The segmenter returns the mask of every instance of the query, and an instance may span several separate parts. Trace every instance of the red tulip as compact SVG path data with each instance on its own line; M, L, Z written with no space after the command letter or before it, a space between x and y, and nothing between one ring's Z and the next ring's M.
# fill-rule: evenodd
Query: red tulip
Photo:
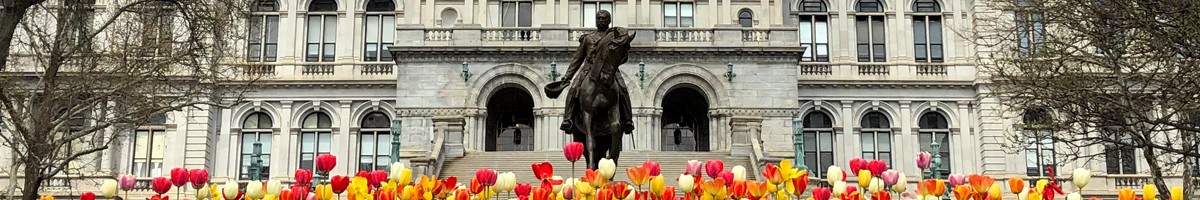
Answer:
M553 196L552 189L537 188L539 189L533 189L531 200L550 200L554 199Z
M441 181L440 185L442 186L444 191L450 191L454 190L457 186L456 187L457 182L457 178L455 176L451 176L445 179L439 181Z
M729 171L722 171L718 173L718 176L725 180L728 180L725 182L725 186L727 186L727 187L732 185L734 181L733 177L733 173Z
M635 195L635 200L651 200L651 195L649 191L642 191L640 192L636 192Z
M719 160L708 160L705 164L704 166L710 178L717 178L720 172L723 171L723 161Z
M369 178L369 172L361 170L360 171L356 173L355 177L358 177Z
M661 200L674 200L675 198L675 187L673 186L666 186L664 192L663 192L661 197L658 198Z
M606 185L610 188L607 188L612 191L614 196L623 199L629 195L631 191L629 190L629 186L623 182L619 182L615 183Z
M154 195L145 199L147 200L169 200L169 198L168 196L158 195Z
M539 180L545 180L551 178L553 175L553 166L548 162L542 162L544 163L534 164L532 165L532 169L533 169L535 177Z
M189 179L193 188L197 190L204 187L208 183L209 177L207 170L203 169L193 169L188 173Z
M291 189L291 193L293 197L293 199L279 199L282 200L306 200L310 190L308 189L310 188L305 185L297 185L293 185Z
M81 200L95 200L96 196L93 192L85 192L81 194L80 199Z
M308 186L311 182L313 178L313 175L311 171L304 169L299 169L295 171L294 176L295 181L297 185ZM295 192L295 190L292 191Z
M857 174L860 170L865 169L868 167L868 161L865 160L861 158L854 158L849 161L849 165L851 172Z
M278 197L279 200L293 200L294 198L292 195L292 194L290 189L283 189L280 193ZM355 199L354 196L355 198L354 194L350 194L349 198L347 199Z
M170 171L170 180L172 184L176 187L180 187L188 183L190 176L189 178L189 173L188 169L184 168L175 168Z
M476 171L475 178L479 180L480 184L484 186L489 186L495 185L498 176L497 172L491 169L483 168L485 169L480 169Z
M778 185L783 181L783 178L781 173L779 167L776 166L772 164L768 164L762 172L763 177L767 179L767 181L768 181L773 184Z
M519 199L527 199L529 196L533 189L531 185L527 183L517 183L516 187L514 188L514 192L515 192Z
M647 161L643 163L643 167L649 168L650 172L649 176L654 177L652 176L657 176L661 175L661 168L660 163L648 160Z
M169 191L172 185L170 184L172 184L170 180L164 177L154 177L151 182L151 186L152 190L158 194L163 194Z
M726 184L731 195L735 197L735 199L740 199L747 198L748 191L747 188L746 183L741 181L728 181L730 182L726 182Z
M812 192L812 197L816 200L828 200L830 199L832 195L832 190L831 192L830 188L824 187L817 187L819 188L814 188Z
M467 190L461 190L461 189L455 191L455 198L451 200L469 200L471 196L468 192Z
M368 184L372 186L373 187L379 187L382 182L387 181L388 177L388 173L382 170L376 170L371 172L367 178L368 180Z
M344 192L347 188L350 182L350 178L345 176L343 176L337 175L339 176L335 176L331 177L331 182L332 190L335 194L339 194L339 195Z
M880 160L872 160L867 164L867 168L874 176L878 176L882 174L883 172L887 170L887 165L884 161Z
M886 191L881 191L872 195L872 200L891 200L890 193Z
M336 165L337 160L335 155L330 154L322 154L317 156L315 162L315 167L318 172L325 174L332 170Z
M598 191L597 196L597 200L612 200L614 199L614 195L612 190L606 189L602 189Z
M471 181L469 185L469 189L472 194L478 194L484 191L485 187L479 182L478 177L476 177L471 179Z
M581 158L584 148L584 144L579 142L571 142L564 146L563 150L565 158L569 161L573 163L577 161Z

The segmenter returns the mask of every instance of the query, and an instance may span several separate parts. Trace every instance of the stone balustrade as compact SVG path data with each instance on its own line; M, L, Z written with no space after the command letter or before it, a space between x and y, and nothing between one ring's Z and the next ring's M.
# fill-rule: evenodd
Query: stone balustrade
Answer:
M538 27L482 27L478 25L466 24L451 28L439 27L426 27L419 25L402 25L397 27L397 46L513 46L522 47L573 46L578 44L578 40L582 35L594 32L595 28L570 27L559 24L549 24ZM687 46L769 47L798 47L797 27L793 26L784 26L765 28L744 28L732 25L725 25L709 28L683 28L649 27L634 25L626 28L638 36L632 44L636 46L668 46L672 47Z
M845 81L946 81L967 82L974 81L977 70L972 66L965 64L957 64L939 63L935 64L923 63L919 64L863 63L846 63L840 64L808 62L798 64L797 75L801 82L810 81L826 81L830 80Z

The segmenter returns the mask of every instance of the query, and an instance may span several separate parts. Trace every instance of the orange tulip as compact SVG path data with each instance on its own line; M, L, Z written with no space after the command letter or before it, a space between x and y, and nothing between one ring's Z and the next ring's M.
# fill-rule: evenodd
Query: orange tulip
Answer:
M606 189L600 189L598 192L597 196L597 200L614 200L614 198L613 191Z
M768 164L762 174L769 181L773 184L779 185L783 180L783 178L780 169L776 166L772 164Z
M872 195L872 200L892 200L888 191L881 191Z
M627 168L627 174L633 184L639 187L641 187L645 182L649 181L650 175L649 177L650 169L645 167L639 166Z
M484 187L478 180L479 179L472 178L469 187L469 189L472 194L478 194L484 191L485 188Z
M1132 200L1136 197L1134 192L1132 189L1128 188L1123 188L1119 190L1118 197L1119 200Z
M751 196L754 197L764 197L765 194L766 196L767 188L766 182L749 181L746 185L747 185L747 189Z
M675 187L671 186L666 186L664 191L663 194L657 199L668 200L674 200L675 198Z
M631 191L629 189L628 185L622 182L616 182L618 183L609 184L607 185L608 189L612 191L614 198L623 199L629 195Z
M720 199L724 199L727 195L725 184L725 180L722 178L717 178L716 180L710 181L704 183L704 192L710 195L706 195L716 197Z
M588 183L593 186L600 186L604 185L607 181L607 179L601 176L600 176L599 172L594 170L589 169L585 171L585 175L581 180Z
M987 193L993 183L996 180L990 177L976 174L968 176L968 181L972 188L974 189L975 193Z
M955 197L955 199L960 200L969 200L972 195L973 191L970 186L964 185L959 185L954 188L954 189L953 193Z
M1019 194L1025 187L1025 181L1022 179L1015 177L1011 177L1013 178L1008 179L1008 182L1010 190L1013 194Z

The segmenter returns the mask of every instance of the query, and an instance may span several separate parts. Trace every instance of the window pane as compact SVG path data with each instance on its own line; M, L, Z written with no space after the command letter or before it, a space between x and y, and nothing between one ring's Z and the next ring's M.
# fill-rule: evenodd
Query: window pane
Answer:
M824 20L825 16L818 16L820 19L816 22L815 29L815 41L818 43L828 43L828 25L826 21Z
M802 46L805 50L803 53L802 57L802 61L813 61L815 51L811 45L805 43L801 43L801 48Z
M378 42L380 37L380 17L375 15L370 15L372 16L367 16L366 21L366 34L365 42L371 43Z
M249 32L248 43L258 43L262 41L262 35L265 28L263 18L260 16L252 16L249 23L250 34Z
M515 2L505 2L502 4L501 13L502 27L512 27L516 26L517 12Z
M818 44L816 48L817 58L818 56L818 61L828 61L829 52L828 51L828 45L824 44Z
M365 156L371 155L372 156L374 155L375 143L375 135L371 133L367 133L361 135L359 143L361 145L360 148L360 155Z
M862 133L860 139L862 144L862 148L864 152L874 152L875 150L875 145L874 134L872 133Z
M323 52L322 61L332 61L334 60L335 52L335 45L333 44L326 44L325 43Z
M272 43L277 43L278 39L279 29L278 27L279 23L279 17L277 16L267 16L267 20L266 33L267 42Z
M683 17L692 17L694 16L693 9L693 4L691 3L680 3L680 16Z
M384 15L382 21L382 36L380 39L381 42L387 43L391 43L394 39L394 35L396 30L395 27L395 15Z
M803 44L808 43L812 43L813 41L814 34L813 33L813 26L812 22L806 22L808 21L799 23L800 42Z
M943 57L942 45L931 45L930 47L931 57L937 60L941 60Z
M329 133L323 133L319 135L319 144L318 151L323 153L327 153L331 151L331 134Z
M600 2L600 9L603 10L609 11L610 13L611 15L613 11L614 13L613 4L612 2Z
M804 141L809 142L816 142L816 133L814 132L806 132L804 135ZM816 143L812 143L814 144L810 144L802 145L805 147L803 147L805 151L815 151L816 149Z
M877 44L873 45L873 54L874 62L882 62L886 61L886 49L883 44Z
M374 161L374 157L372 156L360 156L359 159L359 163L358 169L364 171L369 171L374 170L374 165L375 167Z
M833 153L828 153L824 152L820 154L820 168L827 168L832 165L834 165L833 158Z
M870 37L869 22L867 21L867 17L863 16L858 16L855 24L857 37L856 38L857 43L870 43Z
M877 136L877 144L879 151L888 151L890 152L892 150L891 145L891 137L892 137L890 133L878 133Z
M301 152L304 153L310 153L314 152L315 145L315 141L314 141L316 138L315 133L304 133L302 134L301 145Z
M942 44L942 39L941 24L940 20L935 17L930 17L929 26L929 37L930 43L938 44Z
M884 18L880 16L872 16L871 19L872 43L877 44L884 44L886 40L885 38L886 36L885 31Z
M152 132L153 142L152 140L153 149L150 156L151 159L159 159L163 158L163 154L165 153L166 145L165 138L165 134L162 132Z
M927 35L926 37L925 21L921 20L922 19L918 19L914 21L913 22L913 28L914 42L918 44L922 44L926 43Z
M334 15L326 15L324 23L324 35L323 35L325 43L334 43L336 38L337 26L337 17Z
M820 131L818 141L819 139L820 149L822 151L832 151L832 143L833 145L832 134L829 132L821 132Z
M693 21L693 17L690 17L690 14L689 16L685 16L680 18L680 22L679 26L682 27L693 27L694 25Z
M307 19L307 39L308 43L315 43L320 41L322 30L323 25L321 24L322 19L320 15L310 15Z
M858 45L857 46L857 53L858 61L861 62L869 62L870 60L870 45L862 44Z
M390 133L386 132L380 132L377 136L378 147L376 149L376 155L390 155L391 149L391 137Z
M518 26L521 27L531 27L532 25L532 3L530 2L520 2L518 7L519 19Z
M667 17L671 17L678 16L678 3L665 3L664 6L664 10L663 14Z
M819 163L817 163L817 153L805 153L805 162L804 164L811 170L818 173L813 173L816 174L823 174L819 171L826 169L825 168L819 167Z
M149 148L150 150L150 137L151 137L148 133L143 131L136 132L135 146L134 157L136 159L147 159Z
M376 44L370 44L370 43L365 46L364 55L364 59L367 61L375 61L377 60L376 55L377 57L378 53L376 49Z
M922 62L927 61L927 49L925 45L921 44L914 45L914 49L915 57L918 62Z
M583 8L583 19L584 27L595 27L595 13L597 12L596 7L596 5L591 3L584 3Z

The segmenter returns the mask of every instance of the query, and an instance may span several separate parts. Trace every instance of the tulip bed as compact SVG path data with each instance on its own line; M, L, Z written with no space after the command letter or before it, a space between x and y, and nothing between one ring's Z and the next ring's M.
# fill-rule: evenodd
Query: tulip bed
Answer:
M352 177L336 175L314 183L313 172L303 169L295 171L293 185L286 187L278 180L250 181L242 191L236 181L230 180L222 185L210 184L207 171L199 169L190 170L179 168L171 170L170 177L152 178L151 187L156 194L146 200L169 200L168 193L175 186L177 198L182 195L182 187L190 182L195 200L369 200L491 200L501 193L515 194L518 200L785 200L797 199L818 200L888 200L896 198L910 200L940 200L945 195L951 195L958 200L998 200L1006 198L995 179L984 175L950 175L948 179L925 179L918 182L916 190L909 191L904 173L891 170L884 161L855 158L849 162L849 173L838 166L830 166L825 177L831 187L816 187L808 191L810 178L807 170L797 169L788 159L776 164L769 164L761 170L764 181L747 181L744 166L736 166L727 171L720 160L688 161L685 172L674 179L679 187L666 186L659 164L649 160L641 166L626 168L630 182L611 182L617 170L613 160L602 159L597 170L586 169L583 176L564 179L555 175L551 163L534 163L531 167L539 183L517 183L515 174L511 172L500 173L486 168L477 170L473 177L460 184L455 176L442 179L424 176L414 180L412 170L398 163L392 165L389 172L378 170L371 172L361 171ZM1065 193L1052 176L1027 186L1023 179L1015 177L1007 179L1012 199L1031 200L1051 200ZM104 197L113 198L119 189L125 191L126 198L135 185L135 176L125 175L115 180L106 180L100 192ZM1156 199L1156 190L1153 185L1146 185L1141 199L1136 197L1132 189L1124 188L1119 191L1119 200ZM325 154L317 157L315 167L319 174L326 175L336 167L336 156ZM564 147L565 158L572 163L580 161L583 144L571 143ZM1085 169L1075 169L1072 174L1073 184L1080 189L1087 185L1092 173ZM927 151L916 155L917 167L924 171L930 167L931 156ZM1183 200L1182 187L1171 187L1170 200ZM1082 200L1083 196L1078 192L1064 195L1066 200ZM91 192L80 194L81 200L94 200L97 196ZM856 186L846 182L848 174L858 177ZM53 200L53 196L43 196L42 200ZM677 196L677 189L684 195ZM576 171L572 165L572 177Z

